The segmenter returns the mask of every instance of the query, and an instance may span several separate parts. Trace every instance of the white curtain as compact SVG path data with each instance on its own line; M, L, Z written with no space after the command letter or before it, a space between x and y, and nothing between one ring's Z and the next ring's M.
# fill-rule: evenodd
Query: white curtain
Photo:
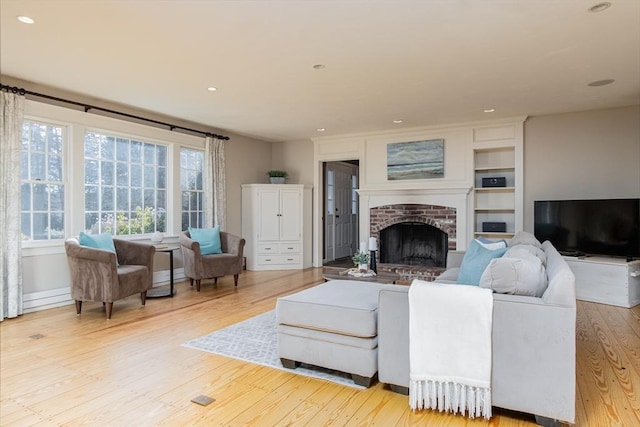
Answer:
M222 140L207 136L205 142L205 150L203 170L203 183L205 210L205 227L211 227L215 225L219 225L221 230L226 230L226 190L225 167L224 141Z
M18 317L23 311L23 298L22 269L20 208L21 152L22 140L21 135L24 105L24 96L12 93L0 92L0 186L0 278L1 282L0 293L0 321L6 318Z

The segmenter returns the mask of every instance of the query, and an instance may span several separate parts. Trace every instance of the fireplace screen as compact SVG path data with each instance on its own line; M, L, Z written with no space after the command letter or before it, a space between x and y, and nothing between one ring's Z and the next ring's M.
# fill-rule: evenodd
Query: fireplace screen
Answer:
M445 267L448 245L448 234L437 228L426 223L412 222L405 222L392 225L380 231L380 263L411 265L419 265L427 267Z

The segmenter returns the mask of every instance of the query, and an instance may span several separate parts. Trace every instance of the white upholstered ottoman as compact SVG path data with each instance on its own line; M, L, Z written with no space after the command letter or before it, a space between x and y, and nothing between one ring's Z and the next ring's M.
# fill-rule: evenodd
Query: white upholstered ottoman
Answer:
M370 386L378 370L377 356L378 352L377 327L378 313L378 294L381 289L395 286L361 281L333 280L312 288L278 299L276 307L278 330L278 352L283 366L294 369L301 363L305 363L349 373L357 385Z

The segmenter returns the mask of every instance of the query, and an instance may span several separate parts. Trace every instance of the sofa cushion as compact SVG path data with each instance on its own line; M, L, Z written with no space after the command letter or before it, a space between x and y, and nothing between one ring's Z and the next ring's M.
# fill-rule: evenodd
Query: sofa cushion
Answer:
M435 279L434 282L443 283L454 284L456 283L460 268L458 267L454 267L446 270Z
M484 271L492 259L502 257L508 248L489 249L485 247L476 240L473 240L465 254L461 264L457 280L457 283L471 285L478 285L481 277Z
M538 257L529 253L523 253L521 257L517 258L505 256L497 259L492 259L480 278L479 286L483 288L488 288L497 293L510 294L528 296L541 297L546 289L547 285L546 273L541 261Z
M220 254L222 253L220 234L220 230L219 226L211 228L189 228L189 232L192 239L196 241L200 244L200 251L201 255Z

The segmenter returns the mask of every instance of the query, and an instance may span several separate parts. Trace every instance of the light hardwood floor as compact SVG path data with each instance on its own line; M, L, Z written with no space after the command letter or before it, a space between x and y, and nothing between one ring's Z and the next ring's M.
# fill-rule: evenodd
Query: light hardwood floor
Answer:
M321 269L308 269L304 271L244 272L236 290L231 277L222 278L216 287L209 281L204 282L202 292L198 293L186 283L177 284L178 295L172 299L152 299L142 308L136 295L115 303L112 320L106 320L101 303L84 303L82 316L76 316L72 305L29 314L0 322L0 426L56 425L75 426L99 425L112 426L185 426L189 425L222 426L348 425L511 426L534 425L532 416L496 409L491 422L427 411L412 413L408 407L407 397L391 392L380 384L363 391L182 347L182 343L274 308L277 297L295 292L322 282ZM577 327L577 378L576 425L581 426L640 425L640 307L626 309L579 301ZM205 408L189 401L201 393L217 400Z

